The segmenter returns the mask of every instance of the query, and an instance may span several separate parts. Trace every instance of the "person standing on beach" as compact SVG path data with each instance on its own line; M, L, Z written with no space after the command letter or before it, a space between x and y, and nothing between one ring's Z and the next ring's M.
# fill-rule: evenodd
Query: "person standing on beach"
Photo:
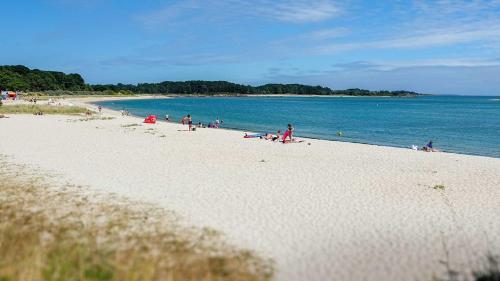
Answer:
M165 116L165 120L168 121L169 121L169 116L167 113Z
M103 113L102 112L102 108L103 107L99 106L98 107L99 114Z
M189 127L188 130L191 131L192 129L192 119L190 114L187 115L188 127Z
M290 124L288 124L288 126L287 130L283 135L282 142L285 143L286 143L287 136L288 137L289 137L291 143L293 139L292 140L292 135L294 130L293 126Z

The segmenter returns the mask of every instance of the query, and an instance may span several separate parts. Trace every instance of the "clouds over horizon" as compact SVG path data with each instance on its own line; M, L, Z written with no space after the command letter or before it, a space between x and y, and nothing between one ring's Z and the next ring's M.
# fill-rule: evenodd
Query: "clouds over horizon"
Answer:
M294 71L287 71L287 75L279 69L270 70L267 77L268 81L273 81L277 83L287 83L291 81L313 85L325 85L335 89L363 88L374 90L406 90L429 94L462 95L498 95L498 73L500 73L500 63L488 65L465 66L459 65L418 65L384 69L377 65L355 62L351 64L343 64L341 68L337 68L329 71L312 71L308 73L298 73L294 75ZM452 77L454 83L442 83Z

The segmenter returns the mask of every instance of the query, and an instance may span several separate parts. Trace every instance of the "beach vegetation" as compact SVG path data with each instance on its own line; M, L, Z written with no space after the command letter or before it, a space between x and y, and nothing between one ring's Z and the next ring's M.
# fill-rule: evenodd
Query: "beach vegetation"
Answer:
M128 127L132 127L141 126L140 124L134 123L130 123L132 124L127 124L121 125L121 127L128 128Z
M489 254L491 255L487 255L486 260L483 264L482 268L473 272L473 275L475 279L475 281L500 281L500 260L498 256L496 256Z
M465 272L455 270L450 268L448 261L442 261L441 263L447 267L445 277L441 278L434 276L432 281L466 281L470 280L475 281L500 281L500 259L496 256L489 254L481 261L482 264L479 269L472 271L469 275Z
M0 89L4 89L26 91L30 90L34 91L38 90L42 91L49 90L84 90L89 88L85 83L83 78L78 74L66 74L62 72L50 71L44 71L36 69L30 69L21 65L15 65L13 66L0 66Z
M94 116L90 117L77 119L69 119L68 122L76 122L81 121L79 122L89 121L104 120L102 121L111 120L115 119L115 117L107 116Z
M87 84L79 74L66 74L61 72L30 69L21 65L14 66L0 66L0 89L17 90L32 92L38 96L60 96L65 95L69 96L82 95L124 95L147 94L194 95L258 95L336 95L359 96L416 96L420 94L409 91L371 91L357 88L344 90L334 90L328 87L297 84L267 84L259 86L253 86L234 83L226 81L203 81L199 80L185 81L166 81L158 83L118 84L93 85Z
M327 87L296 84L268 84L255 87L248 85L244 85L223 81L197 81L168 81L157 83L140 83L136 85L129 84L103 85L91 85L91 88L96 91L111 91L116 92L125 91L129 91L133 93L160 94L189 95L205 95L209 96L214 95L278 95L284 94L291 95L337 95L360 96L416 96L418 93L407 91L372 91L360 89L334 90Z
M86 108L75 106L54 106L46 105L24 104L16 104L14 105L8 105L0 107L0 113L5 114L30 114L41 113L45 114L66 115L77 115L82 114L87 112Z
M434 184L433 189L438 190L445 190L445 186L441 184L437 185L435 185Z
M0 261L0 280L98 280L102 281L125 280L137 281L160 280L192 280L221 281L230 280L251 281L270 280L273 274L272 262L245 250L240 250L223 242L221 236L214 230L181 227L175 214L154 207L128 202L123 202L116 198L108 200L95 200L68 187L54 189L24 175L20 176L18 171L4 171L12 165L0 164Z

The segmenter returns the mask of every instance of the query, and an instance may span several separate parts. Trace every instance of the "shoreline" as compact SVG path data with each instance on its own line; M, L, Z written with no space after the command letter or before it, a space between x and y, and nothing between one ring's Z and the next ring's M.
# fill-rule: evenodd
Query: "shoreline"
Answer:
M411 147L398 146L396 145L378 144L360 141L350 140L343 140L333 139L319 138L307 136L295 135L298 137L305 140L318 140L332 142L350 143L381 147L385 147L411 150ZM108 101L131 100L136 99L140 100L145 99L154 99L158 98L162 99L175 98L176 96L161 97L151 96L147 96L143 97L130 97L126 98L114 97L103 97L96 100L93 99L87 102L83 99L81 99L82 105L90 106L95 109L98 107L95 103L99 102ZM440 150L440 152L432 152L435 153L444 153L470 156L481 157L494 158L498 159L499 157L477 154L473 154L461 153L450 151L444 150ZM217 130L227 130L240 132L245 133L260 133L242 128L228 127L222 127ZM165 122L175 124L179 123L175 121L166 121L162 118L158 118L157 121L161 122ZM103 107L110 111L114 112L117 114L121 115L119 111L108 107ZM142 120L146 117L131 114L130 116L132 116ZM283 95L283 97L289 97L294 95ZM393 97L387 96L388 99Z

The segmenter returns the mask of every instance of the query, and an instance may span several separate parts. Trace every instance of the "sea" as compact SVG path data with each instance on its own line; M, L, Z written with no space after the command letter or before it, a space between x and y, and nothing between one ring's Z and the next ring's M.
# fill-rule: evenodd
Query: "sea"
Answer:
M289 122L295 129L294 136L340 141L409 148L413 145L421 147L432 139L435 147L443 151L463 154L478 155L500 158L500 101L498 97L486 96L423 96L408 98L376 97L279 97L257 96L259 97L178 97L166 99L152 99L109 101L97 102L101 106L117 110L127 110L137 116L157 115L159 119L163 119L167 113L172 121L178 121L188 113L192 116L194 125L201 122L205 125L218 119L223 121L223 128L262 133L274 133L278 130L285 131Z

